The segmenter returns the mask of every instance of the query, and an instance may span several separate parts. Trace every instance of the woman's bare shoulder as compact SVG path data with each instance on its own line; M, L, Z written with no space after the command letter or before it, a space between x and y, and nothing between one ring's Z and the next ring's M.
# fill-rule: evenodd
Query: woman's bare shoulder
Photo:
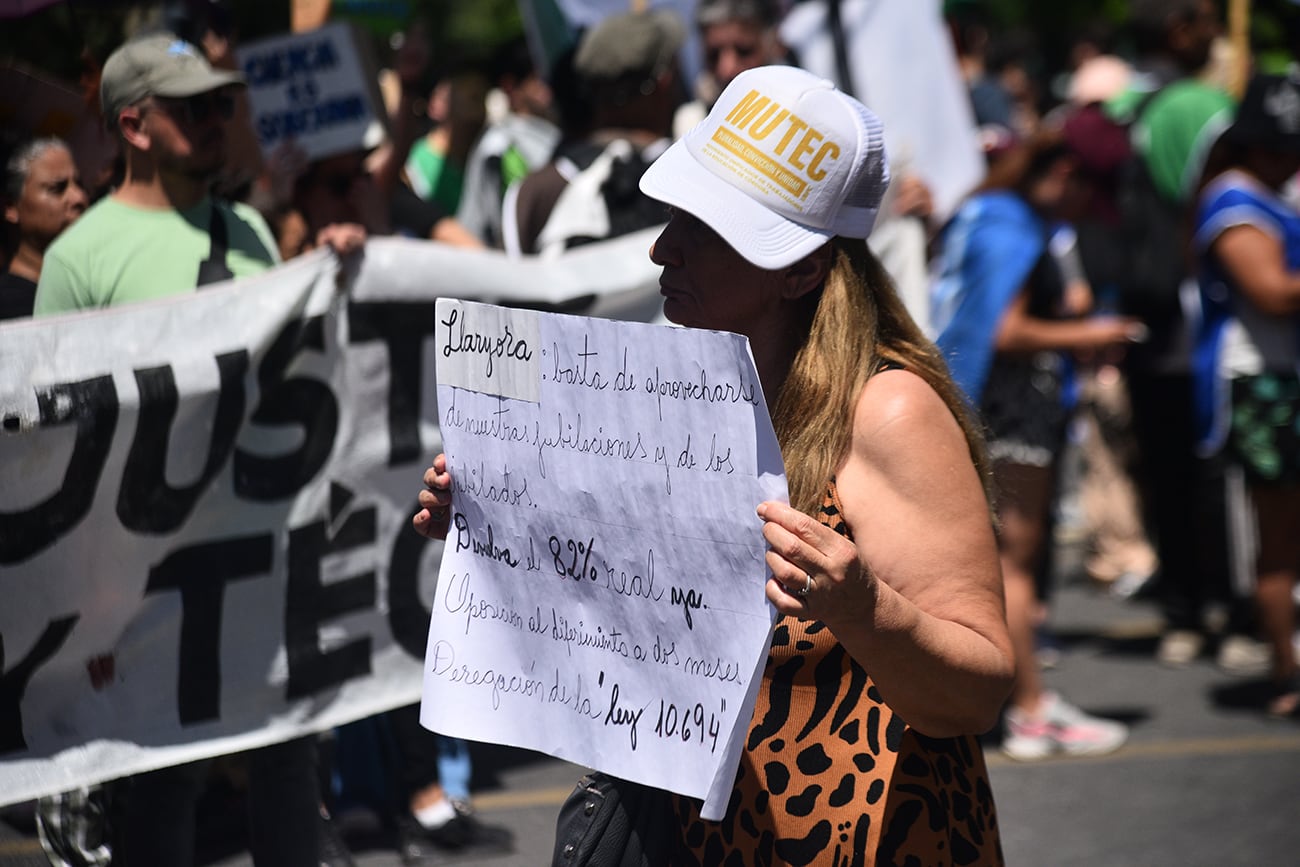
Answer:
M916 438L925 442L950 441L960 444L965 450L965 438L951 410L940 395L921 376L906 370L887 370L872 376L867 382L858 398L853 421L854 450L860 447L873 451L875 446Z

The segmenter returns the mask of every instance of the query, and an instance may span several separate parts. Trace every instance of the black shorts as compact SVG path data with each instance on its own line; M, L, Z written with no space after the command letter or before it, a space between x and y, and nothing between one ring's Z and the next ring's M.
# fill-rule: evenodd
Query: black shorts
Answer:
M1064 444L1067 416L1063 401L1063 364L1058 354L1038 353L1027 357L998 357L994 359L981 398L980 411L985 427L990 458L995 462L1003 461L1028 466L1051 467Z

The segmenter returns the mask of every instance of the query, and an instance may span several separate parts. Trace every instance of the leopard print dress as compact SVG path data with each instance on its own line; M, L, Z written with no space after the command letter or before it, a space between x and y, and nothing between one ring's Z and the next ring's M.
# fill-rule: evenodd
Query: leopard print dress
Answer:
M848 867L859 865L1002 865L1003 861L994 805L981 747L974 737L931 738L914 731L884 703L869 674L851 658L822 622L784 618L778 622L727 814L718 824L699 819L700 801L677 797L676 808L686 849L676 861L685 865L818 865ZM848 537L833 480L819 516L820 522Z

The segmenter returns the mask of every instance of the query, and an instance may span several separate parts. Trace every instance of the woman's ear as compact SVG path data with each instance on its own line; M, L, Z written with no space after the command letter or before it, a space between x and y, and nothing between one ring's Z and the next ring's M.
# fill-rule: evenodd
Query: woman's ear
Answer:
M19 223L18 211L16 205L6 205L4 209L4 220L9 223L16 225Z
M831 269L834 252L833 245L829 242L787 268L784 277L783 297L792 300L802 297L822 286Z

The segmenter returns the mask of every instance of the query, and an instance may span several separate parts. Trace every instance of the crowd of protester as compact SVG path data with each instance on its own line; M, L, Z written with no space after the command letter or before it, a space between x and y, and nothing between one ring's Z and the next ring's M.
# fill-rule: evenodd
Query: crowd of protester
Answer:
M1251 75L1241 103L1228 91L1234 57L1225 55L1222 10L1211 0L1133 0L1124 27L1081 29L1059 76L1051 79L1032 33L996 33L978 3L951 4L948 23L988 174L951 214L936 214L924 174L910 169L894 176L876 226L906 219L924 241L907 255L871 242L921 330L938 345L980 421L988 442L1006 612L1018 674L1003 713L1001 747L1013 759L1110 752L1125 743L1125 725L1086 713L1049 688L1039 666L1050 638L1052 551L1066 495L1081 498L1091 581L1119 595L1155 599L1166 623L1155 654L1167 666L1186 666L1209 651L1226 672L1268 678L1270 714L1295 717L1300 710L1294 643L1296 571L1300 564L1300 390L1297 378L1300 296L1300 71ZM0 318L125 304L259 271L324 244L349 256L369 237L394 234L523 256L560 256L573 247L662 224L669 214L637 186L648 166L700 119L737 74L767 64L799 65L780 37L789 4L771 0L699 0L693 22L662 9L612 16L584 30L548 69L521 38L504 44L488 69L432 68L423 31L412 27L384 73L390 136L384 144L309 161L291 142L255 161L257 170L231 172L225 146L249 123L226 41L208 40L178 61L172 34L140 35L104 63L101 90L103 117L121 145L114 185L87 195L68 144L44 136L6 142L3 196L5 237ZM189 863L196 792L211 769L200 763L50 800L42 806L42 838L54 864ZM377 722L401 759L393 821L408 864L451 850L510 847L510 831L485 825L472 812L466 745L425 732L408 707ZM349 864L326 811L314 738L250 753L253 799L274 822L251 831L258 864ZM1062 463L1073 430L1085 457L1078 491L1062 489ZM680 59L693 27L704 52L702 73L691 82ZM356 731L338 733L342 756Z

